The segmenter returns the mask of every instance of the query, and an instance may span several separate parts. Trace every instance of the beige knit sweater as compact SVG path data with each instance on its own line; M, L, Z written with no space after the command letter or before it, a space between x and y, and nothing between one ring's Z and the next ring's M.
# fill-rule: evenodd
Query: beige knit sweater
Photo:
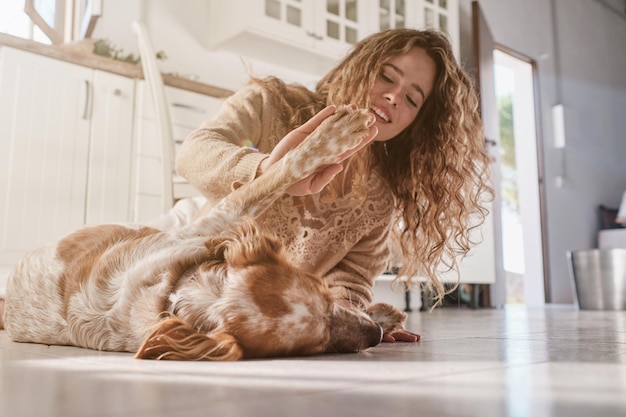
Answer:
M280 237L285 243L291 260L297 265L313 273L324 276L336 297L348 300L362 307L372 302L374 279L385 270L390 252L387 241L393 212L393 196L381 177L372 172L368 181L368 195L366 201L352 197L348 191L339 197L329 198L329 191L325 190L317 195L300 197L284 196L258 218L260 224ZM176 166L177 172L194 185L213 203L223 197L242 184L253 180L261 161L288 132L269 96L269 92L255 84L250 84L226 100L216 117L204 123L186 139L177 155ZM333 181L343 181L344 172Z

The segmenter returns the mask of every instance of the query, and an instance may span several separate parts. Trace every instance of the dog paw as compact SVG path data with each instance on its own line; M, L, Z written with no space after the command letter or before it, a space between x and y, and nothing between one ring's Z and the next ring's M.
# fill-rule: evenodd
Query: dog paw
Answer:
M319 125L298 148L292 156L294 165L299 167L301 173L312 172L319 167L336 163L341 161L341 156L348 151L357 147L369 132L369 124L371 120L371 116L368 110L362 109L354 109L346 105L336 107L336 111Z
M370 306L365 312L371 317L371 319L382 327L385 334L391 333L395 331L403 329L407 316L405 313L401 312L391 305L384 303L378 303Z
M311 136L311 146L320 146L319 153L329 159L325 163L335 162L335 158L356 147L368 133L369 129L368 125L371 119L370 111L363 109L354 109L346 105L338 107L333 115L328 118L315 130Z

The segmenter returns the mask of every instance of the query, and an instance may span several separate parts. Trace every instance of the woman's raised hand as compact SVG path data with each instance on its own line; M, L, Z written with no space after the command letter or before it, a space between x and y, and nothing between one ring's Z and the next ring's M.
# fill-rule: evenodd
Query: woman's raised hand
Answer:
M369 128L369 132L363 139L359 145L341 155L338 161L335 163L319 167L317 171L309 176L291 186L287 191L290 195L298 196L319 193L343 168L342 161L343 161L368 144L376 137L377 132L377 128L373 126L374 118L372 118ZM289 133L280 141L267 158L262 161L257 172L257 176L262 175L270 166L278 161L290 150L296 147L310 134L327 118L335 112L336 106L328 106L322 110L302 125Z

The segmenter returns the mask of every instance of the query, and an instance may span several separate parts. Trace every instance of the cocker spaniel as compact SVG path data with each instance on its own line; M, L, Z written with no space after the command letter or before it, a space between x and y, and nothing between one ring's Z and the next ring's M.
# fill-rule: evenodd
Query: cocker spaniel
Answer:
M325 352L356 352L379 344L384 333L400 329L407 316L386 304L375 304L365 312L342 306L333 300L324 279L294 267L286 256L281 241L257 226L253 219L292 184L312 174L320 167L337 161L338 156L358 145L367 133L369 117L367 111L341 106L300 144L262 175L228 195L207 214L186 227L166 232L143 226L105 225L83 228L27 255L16 265L9 277L4 308L4 326L13 341L76 346L100 350L136 352L136 358L184 360L226 360L315 354Z

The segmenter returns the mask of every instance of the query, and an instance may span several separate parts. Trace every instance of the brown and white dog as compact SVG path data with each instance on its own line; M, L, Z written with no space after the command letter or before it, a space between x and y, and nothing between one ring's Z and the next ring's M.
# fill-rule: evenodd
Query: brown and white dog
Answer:
M293 183L311 174L319 167L335 162L338 156L358 145L368 132L368 112L341 106L298 146L258 178L234 191L207 214L184 228L167 232L141 226L107 225L84 228L25 256L15 267L9 278L4 309L4 326L13 341L76 346L101 350L137 352L136 358L186 360L231 360L277 356L315 354L325 352L356 352L378 344L383 334L401 328L406 315L385 304L372 305L366 313L334 303L324 279L294 267L287 258L280 241L259 228L252 219L283 193Z

